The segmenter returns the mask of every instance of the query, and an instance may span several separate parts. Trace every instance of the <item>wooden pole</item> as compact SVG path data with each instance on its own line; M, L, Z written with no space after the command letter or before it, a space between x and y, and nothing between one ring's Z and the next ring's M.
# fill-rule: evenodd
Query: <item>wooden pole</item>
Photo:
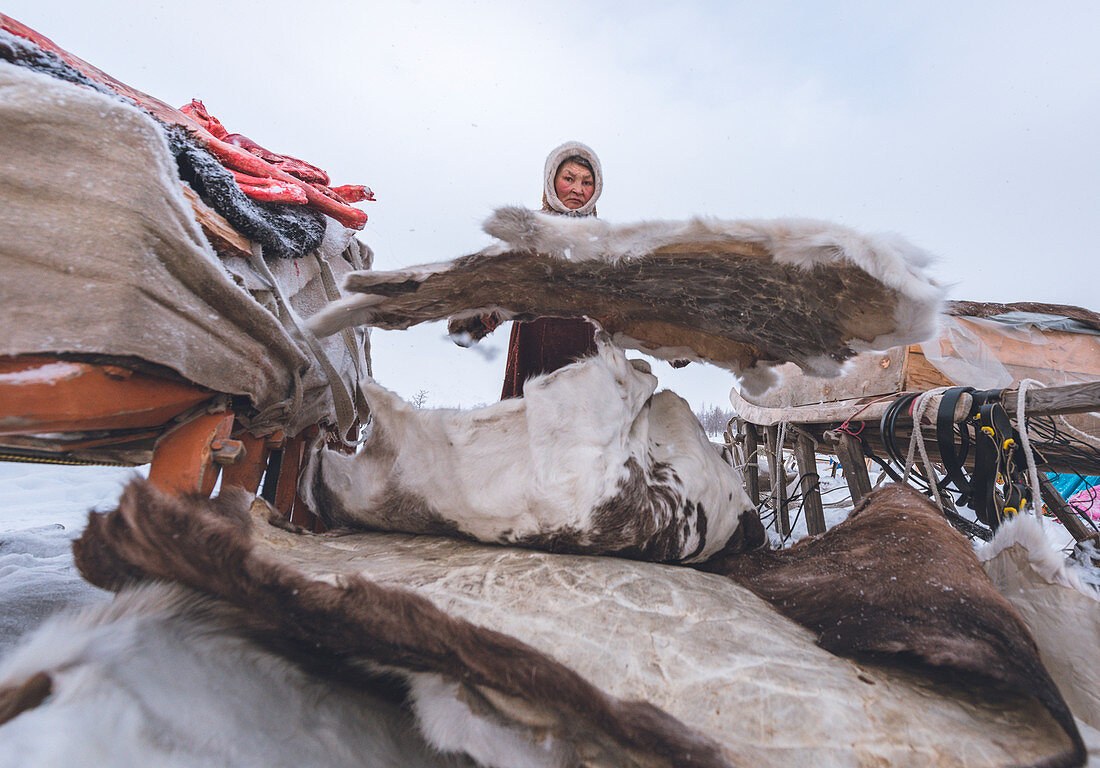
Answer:
M785 421L803 424L823 424L846 421L859 411L857 418L864 421L877 421L891 404L887 400L863 406L858 399L817 405L798 406L789 408L771 408L756 405L745 400L736 390L731 390L730 400L738 414L758 425L769 426ZM1028 390L1026 394L1026 413L1033 416L1077 413L1100 411L1100 381ZM1013 389L1003 392L1002 401L1007 412L1014 417L1016 412L1018 390ZM956 406L955 420L959 422L970 406L969 397L964 395ZM933 412L938 408L939 397L933 397L929 407ZM900 414L899 423L911 423L907 414Z
M871 491L871 484L866 464L866 459L859 439L845 432L831 433L837 435L835 446L852 499L853 505L857 505Z
M1039 480L1040 492L1042 499L1051 511L1073 536L1076 541L1080 542L1098 536L1097 532L1088 527L1062 497L1044 472L1039 472Z
M766 431L766 436L771 474L772 489L775 499L776 521L776 530L784 539L790 535L790 523L787 505L785 472L783 462L782 445L779 445L778 426L767 426Z
M810 536L824 533L826 529L821 498L819 490L819 477L816 461L816 454L813 441L807 434L799 432L795 450L801 479L800 481L803 499L802 505L806 515L807 529Z
M760 502L760 493L758 451L760 444L760 435L757 426L748 422L742 422L744 439L743 444L745 455L745 473L746 487L750 500L755 507L759 508Z

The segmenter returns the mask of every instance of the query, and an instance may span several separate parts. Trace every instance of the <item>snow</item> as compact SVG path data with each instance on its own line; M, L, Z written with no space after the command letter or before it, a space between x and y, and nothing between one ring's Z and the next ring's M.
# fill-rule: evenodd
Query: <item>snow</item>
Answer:
M16 385L49 384L81 372L82 368L77 364L59 361L36 366L27 370L0 373L0 385Z
M126 481L137 474L147 474L147 468L85 467L0 462L0 586L0 656L4 655L20 638L55 612L68 607L81 607L109 599L109 594L84 582L76 571L71 552L71 543L83 530L89 509L104 510L114 505Z

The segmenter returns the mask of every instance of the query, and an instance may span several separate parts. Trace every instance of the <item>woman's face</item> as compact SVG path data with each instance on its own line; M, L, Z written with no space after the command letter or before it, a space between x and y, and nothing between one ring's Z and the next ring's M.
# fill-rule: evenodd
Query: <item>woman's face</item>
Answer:
M554 182L555 193L564 206L571 210L575 210L585 205L591 198L594 192L594 180L592 172L576 162L569 161L562 164L557 171Z

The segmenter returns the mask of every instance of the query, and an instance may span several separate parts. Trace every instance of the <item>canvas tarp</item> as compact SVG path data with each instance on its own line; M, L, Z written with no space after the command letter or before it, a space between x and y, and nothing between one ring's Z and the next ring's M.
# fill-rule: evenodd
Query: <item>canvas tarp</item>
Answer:
M151 117L116 98L0 61L0 325L0 355L65 353L138 359L170 369L189 381L218 392L248 397L260 425L278 426L293 432L333 411L325 377L280 321L234 279L207 242L183 193L162 129ZM305 311L318 309L325 297L313 258L276 267L292 282L283 289ZM321 250L338 276L353 267L339 256L351 239L351 231L333 226ZM327 346L344 380L352 377L351 357L340 340ZM299 408L291 410L297 387L304 394Z

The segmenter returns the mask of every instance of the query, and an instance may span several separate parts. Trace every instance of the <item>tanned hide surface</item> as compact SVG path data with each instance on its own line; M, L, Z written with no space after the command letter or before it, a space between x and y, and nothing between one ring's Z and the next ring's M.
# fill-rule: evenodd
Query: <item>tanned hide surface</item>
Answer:
M484 229L504 242L467 257L390 272L358 272L347 277L346 290L364 295L341 299L309 322L316 333L327 335L353 324L402 329L423 322L451 318L451 331L475 340L487 332L478 317L491 311L506 319L527 320L542 316L588 317L612 335L616 343L666 359L705 360L740 374L749 390L762 391L774 380L767 368L789 360L814 375L836 375L842 362L858 352L920 342L932 335L943 292L924 272L929 255L895 237L866 237L839 226L805 220L649 222L617 226L598 220L551 216L517 208L503 208L487 221Z
M1082 765L1081 741L1017 616L984 579L968 546L918 498L897 490L877 493L854 518L790 552L731 555L715 564L810 630L799 628L726 576L625 560L550 554L398 534L297 535L255 518L250 524L242 496L230 493L218 501L168 499L139 480L127 488L118 511L93 517L74 549L81 572L93 583L112 588L141 579L168 579L214 595L242 611L255 641L317 669L355 680L355 670L383 668L405 676L414 695L425 694L424 675L440 682L425 687L452 691L471 721L505 723L593 765ZM936 680L865 659L901 656L954 674ZM814 647L815 636L824 648L866 658L856 663ZM424 718L431 714L423 696L412 704Z
M425 598L402 588L373 583L348 573L336 585L304 576L253 544L247 498L230 490L215 501L171 499L140 480L126 488L117 511L104 515L91 514L85 534L73 545L77 566L91 583L113 590L146 578L175 581L245 609L249 633L260 643L336 676L355 678L357 662L408 674L441 674L462 684L481 709L490 708L486 694L540 713L529 743L543 742L548 736L566 736L577 752L601 765L729 766L714 743L647 703L620 701L600 691L571 670L516 639L448 615Z
M784 550L764 550L717 558L698 567L727 576L752 590L786 615L816 633L820 646L838 654L914 658L930 665L993 680L1014 691L1034 696L1072 739L1064 754L1042 765L1081 765L1086 750L1064 699L1042 663L1036 644L1019 614L987 577L967 539L951 527L924 496L908 486L891 484L868 496L847 520L820 536L805 539Z
M525 383L524 397L470 410L418 409L372 381L362 387L373 418L368 439L356 455L321 451L307 497L329 528L340 527L461 536L489 543L519 544L549 551L612 555L663 562L701 561L723 550L737 551L761 545L765 535L736 470L721 459L686 402L668 390L654 394L657 381L644 361L631 361L601 333L596 355Z

